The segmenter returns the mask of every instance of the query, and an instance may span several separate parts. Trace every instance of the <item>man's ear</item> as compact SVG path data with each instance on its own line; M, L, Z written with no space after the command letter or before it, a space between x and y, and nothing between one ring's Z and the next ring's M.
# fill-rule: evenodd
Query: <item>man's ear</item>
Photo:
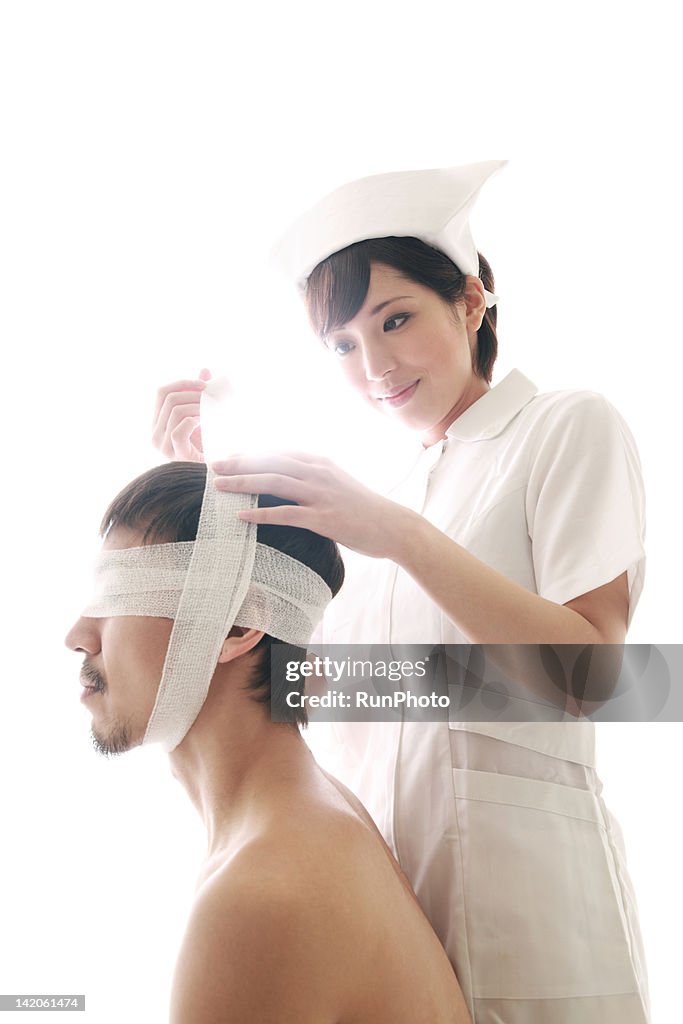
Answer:
M251 628L237 627L233 627L224 641L220 654L218 658L218 663L227 663L247 653L257 645L264 635L264 631Z

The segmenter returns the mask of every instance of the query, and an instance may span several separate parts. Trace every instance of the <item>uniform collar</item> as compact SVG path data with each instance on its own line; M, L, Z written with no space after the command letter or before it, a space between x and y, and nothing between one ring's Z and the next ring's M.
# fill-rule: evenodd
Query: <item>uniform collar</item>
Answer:
M446 437L465 442L489 439L498 435L534 396L538 390L536 385L514 368L505 378L487 392L460 415L445 431Z

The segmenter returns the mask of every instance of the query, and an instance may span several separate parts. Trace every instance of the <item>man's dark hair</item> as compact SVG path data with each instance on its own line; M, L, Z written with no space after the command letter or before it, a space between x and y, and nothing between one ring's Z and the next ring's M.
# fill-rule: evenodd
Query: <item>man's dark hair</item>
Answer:
M143 544L169 543L191 541L196 538L206 479L206 467L203 463L170 462L143 473L125 487L113 500L105 513L100 526L100 533L104 536L112 529L119 526L141 531ZM257 540L286 554L309 567L325 581L335 596L344 581L344 567L336 543L308 530L297 527L259 524L257 528ZM271 650L274 638L266 633L253 650L262 652L249 681L249 688L254 691L254 699L265 704L273 703L278 708L278 718L300 726L307 725L306 708L289 708L283 696L294 687L283 678L271 680ZM259 495L260 508L295 503L270 495Z

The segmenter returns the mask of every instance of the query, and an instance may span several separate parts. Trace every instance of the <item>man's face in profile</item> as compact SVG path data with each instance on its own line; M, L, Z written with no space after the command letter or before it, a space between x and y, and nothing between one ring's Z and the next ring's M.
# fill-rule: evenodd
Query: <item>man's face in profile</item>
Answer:
M106 618L81 617L72 628L65 639L67 647L85 654L80 679L83 686L82 700L92 715L92 738L96 751L109 756L121 753L141 744L154 706L173 623L172 619L146 616L113 616ZM111 529L101 550L117 550L142 546L142 533L123 527Z

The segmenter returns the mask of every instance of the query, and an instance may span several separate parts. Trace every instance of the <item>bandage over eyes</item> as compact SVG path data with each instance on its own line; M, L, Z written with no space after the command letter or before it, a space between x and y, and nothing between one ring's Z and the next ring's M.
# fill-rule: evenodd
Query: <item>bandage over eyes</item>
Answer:
M237 511L257 506L258 496L219 491L214 486L215 473L207 465L207 476L196 540L100 552L95 568L95 594L82 615L94 617L127 616L159 616L174 620L157 696L143 742L159 742L168 753L173 750L188 732L204 704L225 638L234 625L259 629L285 642L305 647L333 594L319 575L295 559L256 540L257 526L237 518ZM210 417L207 409L221 391L213 382L206 386L201 399L202 440L207 454L212 447L207 436Z
M345 184L326 196L297 219L273 250L273 263L303 291L308 277L316 266L330 255L363 240L393 236L418 238L447 255L464 275L479 276L479 260L469 223L470 212L483 185L507 161L490 161L441 169L394 172L367 177ZM487 308L498 302L498 297L485 289Z

